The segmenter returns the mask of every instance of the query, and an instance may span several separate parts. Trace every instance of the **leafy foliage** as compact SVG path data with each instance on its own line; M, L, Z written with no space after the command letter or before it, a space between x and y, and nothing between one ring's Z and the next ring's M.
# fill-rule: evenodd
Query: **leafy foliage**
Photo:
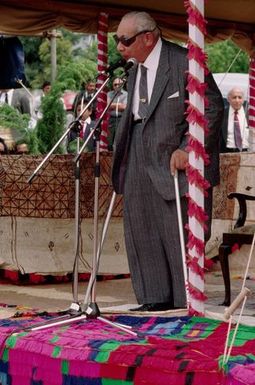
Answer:
M39 65L39 70L34 78L30 81L32 88L41 88L42 83L47 80L51 79L51 45L49 39L44 39L41 43L39 47L39 60L40 58ZM72 45L71 41L61 37L57 39L57 66L63 66L72 61Z
M63 104L61 100L61 96L66 86L62 83L55 83L52 87L51 91L43 98L41 107L43 116L41 120L39 120L36 127L39 144L39 150L41 153L45 153L49 152L59 139L63 133L66 121L66 115ZM60 145L55 151L55 153L65 153L64 145Z
M15 108L4 103L0 108L0 126L8 128L15 129L18 133L18 138L16 144L22 143L26 143L28 145L29 153L32 154L39 154L37 133L35 129L31 129L29 126L30 116L27 114L22 114Z
M206 47L206 51L208 55L208 66L211 72L215 73L220 72L225 72L230 71L228 72L246 73L248 72L249 64L249 56L243 51L241 51L237 58L234 62L232 66L231 65L236 56L240 50L231 40L225 40L225 41L208 45ZM229 69L230 66L232 67Z
M57 81L65 83L65 89L76 90L80 89L83 82L88 80L97 76L97 40L94 39L90 45L85 49L77 45L82 35L77 33L73 33L62 29L61 32L62 37L57 38ZM34 88L41 88L43 81L51 78L50 39L39 37L23 37L22 42L24 47L26 62L26 75L33 89ZM120 56L111 33L108 38L108 64L110 65L119 60Z
M78 59L74 62L70 62L66 65L60 66L58 69L57 81L65 84L65 89L71 90L75 90L80 89L83 82L96 77L96 63L88 59Z
M27 144L29 154L35 155L39 155L40 154L39 147L39 142L36 129L30 129L28 128L24 130L22 138L16 141L16 144L23 144L23 143Z
M17 129L21 131L27 128L29 124L30 116L27 114L22 114L15 108L4 103L4 104L0 106L0 125L4 127Z
M70 41L72 45L74 45L78 43L80 39L81 34L79 33L75 33L66 29L62 28L61 27L60 31L64 39L66 39Z
M115 40L113 38L113 34L109 34L108 39L108 51L109 59L108 61L109 65L110 65L117 62L121 57L120 53L117 51L116 44Z

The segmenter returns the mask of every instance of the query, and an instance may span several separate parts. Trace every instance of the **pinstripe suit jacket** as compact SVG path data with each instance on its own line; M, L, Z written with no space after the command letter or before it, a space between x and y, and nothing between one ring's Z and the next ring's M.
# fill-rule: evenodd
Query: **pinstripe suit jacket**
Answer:
M172 154L178 148L185 149L187 142L188 123L185 118L186 101L189 97L186 89L188 65L187 50L175 44L162 40L162 47L154 87L152 93L146 121L142 128L144 148L145 167L155 187L164 199L171 200L175 198L174 182L170 174L169 161ZM137 66L130 70L127 87L128 93L127 105L117 130L115 141L115 147L112 172L113 189L118 193L123 193L125 174L132 131L132 100L135 85ZM223 115L223 101L219 90L211 75L208 75L206 80L208 85L207 90L207 96L210 104L206 110L206 116L209 122L209 133L206 138L206 149L210 157L210 165L206 167L205 172L206 179L214 186L219 182L219 142L220 128ZM184 195L187 191L187 180L184 172L179 172L179 182L180 194Z

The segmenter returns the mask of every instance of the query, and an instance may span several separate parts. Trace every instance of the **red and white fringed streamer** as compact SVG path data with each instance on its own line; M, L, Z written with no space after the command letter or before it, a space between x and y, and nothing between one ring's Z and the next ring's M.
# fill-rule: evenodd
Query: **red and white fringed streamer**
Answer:
M204 303L205 299L204 290L204 265L205 243L204 239L205 225L207 217L204 210L204 198L206 195L206 191L209 186L208 182L204 178L204 165L209 162L204 146L204 137L208 129L204 113L207 102L205 95L206 85L204 81L204 76L206 69L206 56L204 52L204 36L206 33L206 22L204 18L204 0L191 0L184 2L188 14L189 30L189 36L188 53L189 63L188 84L189 98L187 112L187 119L189 123L189 138L187 150L189 151L189 163L188 172L189 192L188 196L189 204L188 214L189 218L188 231L188 266L189 272L188 276L189 284L189 314L194 315L204 315Z
M97 89L103 84L106 79L107 74L102 74L101 72L107 70L108 56L107 34L108 32L108 14L102 12L99 14L98 25L98 71L99 75L97 81ZM108 146L108 114L106 114L101 124L100 149L101 150L107 150ZM107 91L103 89L99 94L97 100L96 118L98 119L101 115L105 108L107 104Z
M255 152L255 54L254 52L250 59L249 80L249 127L250 131L249 136L249 147L250 151Z

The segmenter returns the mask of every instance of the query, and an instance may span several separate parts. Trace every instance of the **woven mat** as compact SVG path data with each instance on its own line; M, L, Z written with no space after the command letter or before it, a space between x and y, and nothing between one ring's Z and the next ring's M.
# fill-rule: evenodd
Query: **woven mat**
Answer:
M138 335L133 336L99 319L78 320L70 325L63 325L51 327L43 330L29 331L24 329L46 319L51 319L52 315L45 314L15 318L0 321L0 344L2 355L0 362L0 379L5 379L4 384L35 385L97 384L154 385L184 384L201 385L230 384L229 377L236 384L234 376L243 377L246 385L254 384L253 378L247 376L247 369L251 365L255 365L254 353L255 349L255 329L247 326L240 326L234 345L229 363L221 369L222 354L224 350L225 340L228 324L206 318L192 317L152 317L108 316L108 321L127 326Z

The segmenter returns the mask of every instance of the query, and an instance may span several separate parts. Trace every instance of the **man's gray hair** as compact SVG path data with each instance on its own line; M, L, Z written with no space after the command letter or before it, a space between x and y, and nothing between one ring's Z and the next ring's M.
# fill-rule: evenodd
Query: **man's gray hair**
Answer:
M227 99L228 98L234 93L237 92L242 94L242 97L244 97L244 93L243 89L242 89L238 87L232 87L234 88L230 89L227 95Z
M156 21L146 12L142 12L135 11L127 13L123 16L122 20L125 20L132 19L132 21L136 26L137 32L144 31L154 31L157 26ZM158 35L159 33L159 29L156 29L157 33Z

